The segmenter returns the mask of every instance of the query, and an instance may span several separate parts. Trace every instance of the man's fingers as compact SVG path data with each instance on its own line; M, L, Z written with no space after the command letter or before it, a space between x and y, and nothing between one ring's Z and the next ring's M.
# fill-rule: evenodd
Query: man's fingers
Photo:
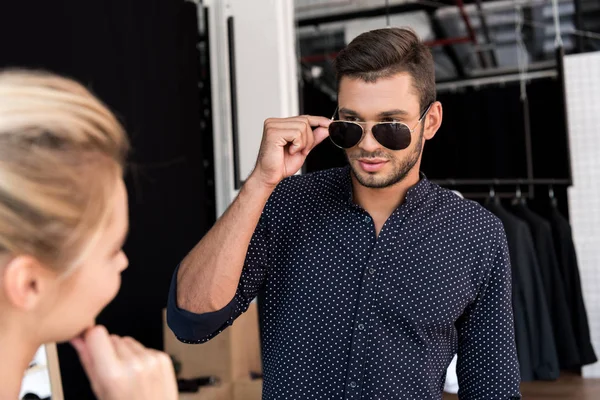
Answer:
M322 141L331 122L328 118L306 115L288 118L270 118L265 121L263 129L263 137L255 171L263 171L260 178L269 186L275 186L284 178L288 176L287 166L295 170L302 165L298 165L318 143ZM304 157L295 157L299 154ZM317 128L316 134L313 128Z
M293 155L300 151L306 156L314 147L325 139L328 135L327 127L331 121L322 117L303 116L285 119L277 119L269 120L266 126L268 136L276 140L282 138L287 142L279 141L278 144L283 147L291 143L288 150L289 154ZM313 132L314 123L320 123ZM296 134L295 130L299 133Z
M331 122L329 118L318 116L304 115L306 116L302 116L299 118L304 118L309 121L310 126L315 127L321 127L328 128Z
M279 120L266 124L266 128L287 129L293 129L304 130L307 125L309 125L307 119L295 119L291 120Z
M304 156L307 156L311 150L312 150L315 145L315 141L316 141L311 125L307 125L306 132L306 136L307 140L306 141L306 145L303 151Z
M306 156L319 144L325 139L329 136L329 132L327 128L319 127L310 133L311 141L309 145L308 143L302 153Z
M301 151L303 151L306 146L305 144L305 140L304 136L306 136L301 132L298 133L298 134L291 143L291 145L289 148L289 155L293 155Z
M288 152L291 154L294 154L304 149L306 145L305 136L300 130L294 128L290 129L278 129L271 131L270 128L267 130L268 136L268 140L275 142L278 146L283 147L289 146Z
M303 135L304 145L299 148L295 146L290 146L290 154L295 154L298 150L302 150L302 155L307 156L314 147L325 139L328 135L328 129L330 122L332 121L324 117L306 115L304 116L294 117L286 119L276 120L272 122L273 126L284 128L286 125L291 126L297 126L296 123L300 123L304 125L304 133Z
M317 145L319 144L329 136L329 132L328 128L322 127L317 127L313 132L313 133L315 140L314 145L313 143L313 148Z
M317 116L305 115L301 116L286 118L275 118L269 119L265 121L265 125L274 126L280 126L284 124L299 122L305 123L306 122L313 127L323 127L327 128L330 124L331 120L325 117Z

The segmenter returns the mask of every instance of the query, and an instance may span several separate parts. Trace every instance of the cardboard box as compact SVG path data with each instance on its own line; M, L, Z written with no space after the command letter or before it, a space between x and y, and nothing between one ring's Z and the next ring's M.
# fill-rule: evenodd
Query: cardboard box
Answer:
M208 387L202 388L196 393L180 393L179 400L232 400L233 392L232 384L228 383L229 384L225 384L213 387Z
M179 400L262 400L262 380L246 380L232 383L223 384L219 386L202 388L198 393L190 393L180 394Z
M242 315L227 329L207 343L193 345L181 343L164 322L164 344L165 352L177 358L181 363L181 370L178 378L188 379L206 376L216 376L224 383L249 380L251 372L262 374L258 319L258 313L256 304L252 303L247 312Z
M254 380L252 381L240 381L234 382L233 387L233 400L262 400L262 380Z

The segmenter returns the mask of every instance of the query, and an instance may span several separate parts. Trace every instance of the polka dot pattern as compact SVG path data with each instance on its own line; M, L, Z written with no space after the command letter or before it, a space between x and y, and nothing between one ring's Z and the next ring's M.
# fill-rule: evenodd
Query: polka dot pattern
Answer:
M265 297L263 321L264 399L441 399L446 370L457 351L459 356L458 371L461 399L519 399L519 371L514 340L510 266L504 231L501 222L485 209L423 179L408 192L406 200L390 217L377 238L372 218L364 210L352 203L350 171L348 167L288 178L281 183L269 201L251 243L232 315L228 323L245 310L260 288L264 288Z

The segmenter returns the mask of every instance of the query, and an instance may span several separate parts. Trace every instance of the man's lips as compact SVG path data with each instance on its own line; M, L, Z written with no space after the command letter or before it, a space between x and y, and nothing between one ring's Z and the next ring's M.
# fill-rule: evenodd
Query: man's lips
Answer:
M359 164L362 169L367 172L376 172L380 170L388 161L389 160L378 158L362 158L358 159Z

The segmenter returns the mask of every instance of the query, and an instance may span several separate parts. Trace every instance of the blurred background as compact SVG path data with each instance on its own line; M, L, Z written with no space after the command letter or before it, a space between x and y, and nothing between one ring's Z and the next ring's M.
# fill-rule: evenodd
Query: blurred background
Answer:
M361 32L388 26L411 26L430 47L435 59L438 96L444 107L444 122L435 139L426 145L422 169L428 178L484 205L494 198L509 211L514 203L523 204L545 219L556 210L569 222L569 237L555 240L554 249L532 249L538 259L552 259L569 313L561 316L561 329L553 325L528 338L541 341L563 329L571 335L573 359L565 361L563 343L555 343L562 374L541 379L534 372L524 375L524 392L529 399L600 399L600 369L594 352L600 348L600 100L600 2L596 0L219 0L190 1L176 0L57 0L52 2L32 1L0 4L0 67L42 68L72 77L90 87L122 120L134 145L127 178L130 200L131 232L125 248L132 264L124 273L122 291L98 319L113 333L132 336L147 346L178 352L164 333L163 316L171 274L178 263L228 206L254 166L264 119L308 113L330 117L335 109L337 88L331 62L339 51ZM73 350L67 345L58 346L65 399L94 398ZM344 153L325 140L308 158L303 173L345 165ZM202 375L215 375L207 365L217 365L223 360L211 359L195 347ZM218 398L252 398L252 393L241 390ZM549 319L558 319L549 306ZM227 382L231 375L215 377Z

